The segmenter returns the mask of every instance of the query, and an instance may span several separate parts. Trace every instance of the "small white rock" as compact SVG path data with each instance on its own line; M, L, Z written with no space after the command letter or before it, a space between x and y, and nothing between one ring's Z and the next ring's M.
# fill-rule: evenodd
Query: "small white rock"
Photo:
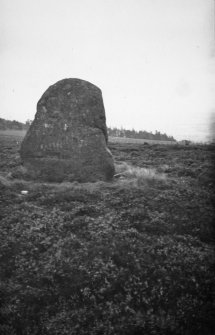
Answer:
M22 190L21 193L23 195L27 195L28 193L28 191L26 190Z

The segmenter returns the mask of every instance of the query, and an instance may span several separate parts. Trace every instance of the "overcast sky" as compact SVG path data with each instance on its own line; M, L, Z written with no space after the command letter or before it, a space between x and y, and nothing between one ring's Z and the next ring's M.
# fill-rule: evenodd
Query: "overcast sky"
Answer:
M91 82L102 89L106 113L107 125L140 130L165 132L179 140L185 138L198 141L203 141L208 139L215 109L214 92L215 87L214 28L214 8L213 0L17 0L0 0L0 117L22 121L33 119L36 112L36 103L46 89L57 81L66 78L80 78Z

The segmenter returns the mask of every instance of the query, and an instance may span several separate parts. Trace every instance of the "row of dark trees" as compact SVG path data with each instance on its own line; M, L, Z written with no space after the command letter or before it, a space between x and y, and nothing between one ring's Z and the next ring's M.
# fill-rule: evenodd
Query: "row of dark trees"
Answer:
M171 141L177 141L172 137L174 136L168 136L167 134L156 131L155 131L154 135L152 132L148 132L144 130L137 131L133 129L131 130L125 129L123 128L119 129L115 127L113 128L108 128L108 135L114 137L122 137L129 138L146 139L154 140Z

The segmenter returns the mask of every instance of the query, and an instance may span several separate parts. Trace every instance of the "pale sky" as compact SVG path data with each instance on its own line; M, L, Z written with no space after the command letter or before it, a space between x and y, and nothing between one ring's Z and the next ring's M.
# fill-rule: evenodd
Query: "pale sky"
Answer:
M214 10L213 0L0 0L0 117L12 120L24 121L34 118L37 102L48 87L63 78L80 78L91 82L101 88L106 112L107 125L130 129L165 132L179 140L184 138L199 141L206 141L211 135L210 131L215 109L214 93L215 85Z

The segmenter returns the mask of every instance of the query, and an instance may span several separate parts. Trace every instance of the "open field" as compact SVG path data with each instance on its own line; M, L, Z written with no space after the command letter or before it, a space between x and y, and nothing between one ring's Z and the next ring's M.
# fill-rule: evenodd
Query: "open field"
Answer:
M142 139L131 138L117 137L110 137L109 135L109 142L114 143L121 143L138 144L147 144L145 143L152 144L156 144L169 145L173 145L177 143L176 141L162 141L158 140Z
M0 130L0 136L11 136L15 137L22 138L25 136L26 132L26 130L16 130L11 129L7 130Z
M60 184L38 183L23 179L21 162L18 152L22 138L19 133L5 134L0 133L0 317L0 334L11 335L86 335L211 335L215 334L214 241L214 177L215 147L211 145L147 145L135 143L112 143L108 144L115 158L116 172L122 176L109 183L102 182L81 184L64 182Z

